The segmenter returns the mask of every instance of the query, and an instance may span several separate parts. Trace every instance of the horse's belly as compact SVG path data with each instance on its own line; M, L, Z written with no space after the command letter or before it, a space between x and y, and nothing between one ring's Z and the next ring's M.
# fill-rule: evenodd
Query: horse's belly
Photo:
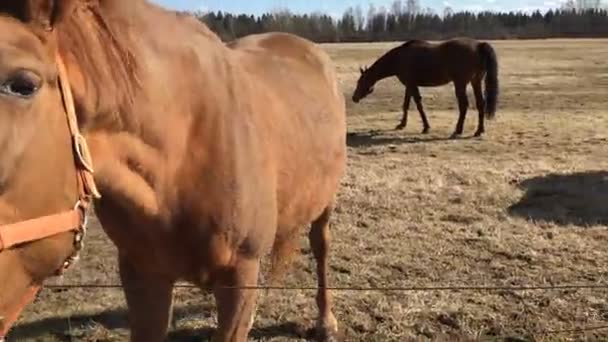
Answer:
M332 202L332 198L333 197L319 193L312 194L308 193L290 197L289 199L284 201L279 209L278 218L278 226L291 228L309 224L313 221L318 218L323 211ZM322 186L318 186L317 189L321 190Z
M137 215L125 215L116 210L109 211L102 207L99 211L104 230L120 252L134 266L142 272L175 279L181 279L204 285L212 276L214 271L227 266L234 260L234 256L239 253L249 253L260 256L270 248L276 224L269 223L256 226L254 222L264 222L265 218L257 217L253 220L248 217L225 218L216 222L218 209L212 214L200 212L183 213L178 221L150 220ZM253 207L248 211L258 214L266 210L272 211L272 208L263 207L257 208Z
M425 87L436 87L445 85L452 81L451 80L451 79L447 73L437 73L434 75L431 74L432 77L423 77L418 79L418 86Z

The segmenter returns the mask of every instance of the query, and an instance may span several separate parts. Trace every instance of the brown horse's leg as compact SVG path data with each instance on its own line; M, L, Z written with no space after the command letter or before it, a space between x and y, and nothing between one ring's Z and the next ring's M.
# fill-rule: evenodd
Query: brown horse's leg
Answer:
M136 267L132 266L124 256L120 256L119 262L120 275L129 311L129 322L131 333L130 341L135 342L157 342L165 341L168 333L172 314L172 293L174 282L160 277L143 274L137 271Z
M467 111L469 104L468 97L466 91L467 83L459 82L455 82L455 91L458 102L459 112L459 118L456 127L455 131L450 138L455 138L463 134L465 120Z
M430 125L429 123L422 104L422 98L418 87L414 87L413 90L414 88L413 94L417 109L421 117L421 119L423 123L423 134L427 134L428 133L430 129Z
M485 109L485 102L483 96L482 87L482 83L481 79L477 79L473 81L473 86L476 102L476 106L478 110L479 115L478 124L478 128L475 134L475 137L478 137L485 133L485 125L484 121L485 117L484 113Z
M412 95L412 91L411 87L406 86L406 88L403 105L402 106L403 114L401 122L394 128L397 130L401 130L406 128L408 120L408 112L410 105Z
M318 290L316 300L319 312L317 324L317 331L321 340L331 340L338 332L338 323L332 311L332 299L330 291L326 288L328 284L327 274L330 239L330 235L329 222L333 208L328 206L317 220L312 223L311 229L309 235L309 239L311 247L317 266L317 272Z
M214 342L243 342L247 341L248 334L252 326L252 320L255 313L257 294L257 289L246 289L243 287L253 287L257 286L259 267L259 259L242 256L239 256L235 266L223 271L219 274L214 290L218 313L218 327L213 339Z

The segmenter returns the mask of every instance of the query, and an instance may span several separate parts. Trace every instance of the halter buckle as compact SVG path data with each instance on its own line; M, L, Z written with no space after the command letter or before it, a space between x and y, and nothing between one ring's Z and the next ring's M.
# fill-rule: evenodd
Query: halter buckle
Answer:
M79 133L73 134L73 143L76 156L78 161L85 170L92 174L94 171L92 163L92 160L86 139Z
M59 276L65 273L65 271L77 261L79 261L80 253L84 247L84 241L86 237L87 232L88 218L88 214L89 206L87 202L82 200L78 200L74 207L74 210L79 210L82 215L82 220L78 227L75 229L75 233L73 245L74 245L74 250L72 254L65 260L61 268L57 270L56 275Z

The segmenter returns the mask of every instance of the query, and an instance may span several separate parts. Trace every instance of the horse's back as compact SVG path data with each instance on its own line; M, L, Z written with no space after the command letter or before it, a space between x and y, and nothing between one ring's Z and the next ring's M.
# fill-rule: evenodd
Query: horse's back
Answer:
M467 79L478 72L481 67L481 60L478 53L478 48L479 42L475 39L464 37L454 38L436 44L428 43L418 45L418 61L421 65L419 70L426 70L425 73L433 73L430 69L434 69L436 73L444 74L443 78L450 79Z
M228 46L236 50L263 50L268 53L297 59L301 57L301 52L304 51L309 50L313 51L318 49L314 43L298 36L287 33L279 32L266 32L268 33L254 34L243 37L227 43Z
M285 106L297 117L299 112L308 112L308 114L298 118L291 118L312 121L313 108L322 111L324 115L336 118L337 129L340 123L345 120L345 106L343 94L340 90L336 74L330 58L325 52L315 44L303 38L288 33L265 33L245 37L227 44L236 54L239 65L245 73L245 77L256 81L256 96L262 96L259 90L266 89L278 97L272 102L278 106ZM322 104L325 110L320 109L318 104ZM280 116L288 115L285 113Z
M450 79L449 75L449 71L446 67L441 53L438 53L440 45L422 40L410 40L397 48L396 52L398 53L397 66L401 70L399 78L405 84L415 84L419 86L435 86L447 83Z
M346 118L345 103L329 56L312 42L290 34L280 33L267 33L249 36L227 44L235 53L246 78L255 82L255 87L249 94L256 105L256 116L266 140L272 140L271 148L276 162L278 189L279 226L297 225L311 222L332 200L345 167L346 151Z
M437 49L446 52L450 53L469 54L475 54L480 43L478 40L472 38L464 37L460 37L458 38L453 38L445 41L437 45Z
M309 69L299 77L312 76L321 76L325 77L324 81L332 85L338 85L330 57L324 51L311 41L292 34L280 32L271 32L267 33L249 35L231 42L226 45L234 50L246 53L254 63L257 68L264 69L267 67L273 68L276 63L280 65L290 65L292 68L282 70L294 73L305 69ZM272 73L267 75L273 77Z
M478 47L480 43L478 40L466 37L462 37L460 38L453 38L443 43L439 48L440 52L446 64L451 66L451 73L456 77L460 76L461 77L467 78L471 75L478 74L483 67L482 60L479 53Z

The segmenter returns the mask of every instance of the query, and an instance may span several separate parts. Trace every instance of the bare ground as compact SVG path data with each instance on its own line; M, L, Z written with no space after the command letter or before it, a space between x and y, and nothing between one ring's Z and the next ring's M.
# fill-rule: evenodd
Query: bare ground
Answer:
M581 284L605 284L608 273L608 231L608 161L606 153L608 118L608 41L596 40L494 41L500 60L501 97L497 118L487 126L487 135L481 139L471 138L478 120L472 104L463 140L447 140L456 125L456 103L451 86L422 90L432 129L430 135L420 135L422 125L413 105L410 112L410 126L403 132L392 131L399 120L404 88L395 81L383 81L374 94L355 107L349 100L349 163L333 224L332 285L346 287L455 286L511 286ZM608 289L521 291L415 291L411 292L335 291L335 311L347 341L463 340L520 341L579 341L608 339L608 330L564 332L573 329L608 325ZM30 306L8 341L123 341L127 339L125 305L121 289L45 290L35 305ZM252 337L256 341L305 341L306 327L316 316L313 290L263 292ZM215 326L213 298L194 289L176 289L174 341L207 341ZM118 283L114 250L97 224L93 226L82 261L64 278L54 282L59 283ZM360 65L370 63L393 44L325 45L335 59L345 94L350 98ZM315 286L312 259L303 232L302 255L284 284L288 286Z

